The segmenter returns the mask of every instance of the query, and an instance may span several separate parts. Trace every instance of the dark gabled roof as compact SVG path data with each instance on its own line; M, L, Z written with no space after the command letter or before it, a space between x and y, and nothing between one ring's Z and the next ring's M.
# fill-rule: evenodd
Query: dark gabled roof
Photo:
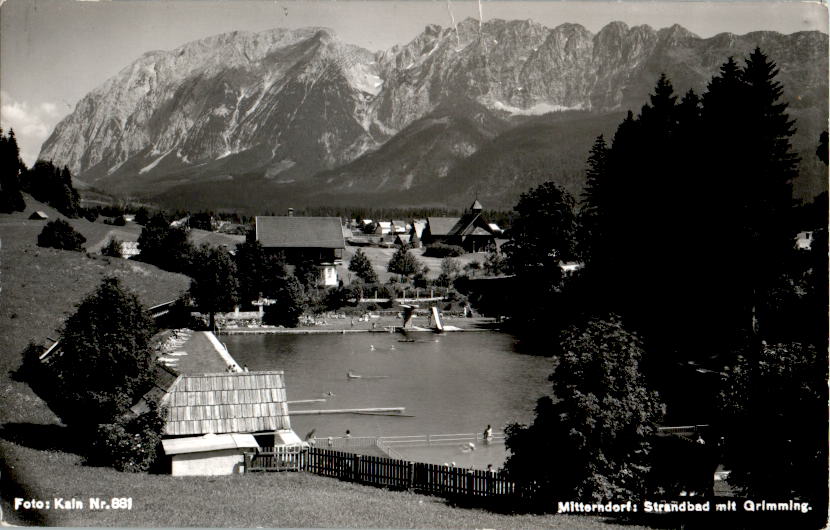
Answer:
M179 376L164 397L162 403L167 409L167 419L164 429L165 435L192 435L232 433L251 433L290 428L283 375L283 371L262 371Z
M333 217L256 216L256 238L265 248L345 248L345 244L339 217Z
M455 217L427 217L427 223L431 236L443 236L450 235L453 230L461 218Z

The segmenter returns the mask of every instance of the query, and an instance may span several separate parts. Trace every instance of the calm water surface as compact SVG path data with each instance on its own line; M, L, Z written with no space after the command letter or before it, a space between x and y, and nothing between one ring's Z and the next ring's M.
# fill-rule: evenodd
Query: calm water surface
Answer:
M515 352L515 339L510 335L494 332L462 333L445 334L417 333L411 335L417 342L400 342L405 338L402 334L369 333L310 335L236 335L220 337L237 361L252 370L284 370L288 400L327 398L326 403L292 404L291 410L387 407L405 407L409 417L346 414L297 416L291 418L292 428L301 436L316 428L318 437L342 436L348 428L354 436L387 436L482 432L488 423L498 432L509 422L527 423L532 420L536 399L549 392L548 376L552 370L552 359ZM489 453L504 453L501 443L498 448L479 448L480 458L489 458L499 464L503 456ZM451 454L430 448L421 453L432 453L427 461L453 459ZM365 377L360 379L347 378L348 371Z

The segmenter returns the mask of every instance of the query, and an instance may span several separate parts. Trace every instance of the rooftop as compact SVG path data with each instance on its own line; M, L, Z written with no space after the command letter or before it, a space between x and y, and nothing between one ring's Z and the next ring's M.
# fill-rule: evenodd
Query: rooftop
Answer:
M165 435L191 435L231 433L251 433L290 428L283 375L283 371L265 371L259 372L222 373L180 376L173 384L164 397L162 404L167 407L167 419L164 430Z
M345 244L339 217L307 217L285 216L256 216L256 238L265 248L345 248Z

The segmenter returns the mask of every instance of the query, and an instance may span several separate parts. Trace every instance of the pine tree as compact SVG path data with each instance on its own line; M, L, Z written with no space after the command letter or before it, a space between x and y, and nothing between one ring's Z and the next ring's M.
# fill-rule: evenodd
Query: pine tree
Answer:
M358 248L349 263L348 270L352 272L366 283L378 283L378 278L371 263L368 258L362 250Z
M25 210L25 203L21 191L22 187L20 180L21 171L26 168L20 159L19 150L13 130L9 131L8 136L3 135L2 129L0 129L0 212L7 213Z
M591 244L595 239L600 237L599 233L602 228L602 222L600 217L607 207L602 194L605 190L607 175L607 161L609 149L603 135L596 137L587 161L586 182L582 197L582 205L579 216L579 238L580 254L585 261L591 261Z
M397 274L408 277L414 275L419 272L422 268L417 259L409 251L408 246L403 245L394 253L387 265L387 271L394 274Z

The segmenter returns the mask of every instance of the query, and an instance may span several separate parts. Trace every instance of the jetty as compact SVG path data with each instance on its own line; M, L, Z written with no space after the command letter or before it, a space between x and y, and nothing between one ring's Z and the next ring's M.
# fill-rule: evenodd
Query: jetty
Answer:
M327 409L307 410L289 411L289 416L306 415L339 414L360 413L389 413L393 412L398 413L402 413L405 411L405 407L378 407L374 408L358 408L336 409Z

